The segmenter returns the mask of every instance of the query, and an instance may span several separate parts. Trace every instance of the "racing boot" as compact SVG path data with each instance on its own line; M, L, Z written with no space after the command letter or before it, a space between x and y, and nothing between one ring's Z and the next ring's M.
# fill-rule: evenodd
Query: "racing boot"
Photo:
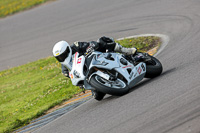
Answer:
M116 52L123 53L121 54L128 55L133 55L137 52L137 48L133 47L135 48L126 48L121 45L118 43L116 43L114 50Z

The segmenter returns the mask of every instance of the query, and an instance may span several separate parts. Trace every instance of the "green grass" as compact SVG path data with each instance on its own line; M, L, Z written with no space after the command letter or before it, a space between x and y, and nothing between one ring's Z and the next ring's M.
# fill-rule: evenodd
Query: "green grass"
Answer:
M148 51L148 50L160 45L161 43L161 41L159 37L154 36L151 36L147 37L139 37L135 38L125 39L119 41L115 41L121 44L122 46L127 47L135 47L137 48L139 52L144 52Z
M45 111L58 104L73 97L76 94L82 91L77 87L72 85L70 80L65 78L61 73L61 68L60 63L56 61L55 57L49 57L44 59L43 59L17 67L12 68L8 70L2 71L0 73L0 132L10 132L22 126L28 124L32 120L44 114ZM154 46L159 44L160 42L158 37L140 37L142 38L128 39L122 40L118 42L127 47L136 47L140 50L144 51Z
M28 9L35 6L43 3L47 1L50 1L48 0L0 0L0 17L5 17L9 15L13 14L20 11Z
M78 93L81 91L78 87L72 86L71 82L62 75L60 65L52 56L47 58L43 59L24 65L7 70L0 72L0 132L5 131L9 131L27 123L32 119L43 114L47 110L52 107L60 103L65 99L69 99L73 97L73 95Z

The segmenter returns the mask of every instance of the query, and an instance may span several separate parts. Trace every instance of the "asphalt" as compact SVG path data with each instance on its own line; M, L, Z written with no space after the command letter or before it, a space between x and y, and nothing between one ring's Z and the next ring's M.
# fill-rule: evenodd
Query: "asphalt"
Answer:
M65 132L72 133L114 133L118 132L129 133L188 133L200 133L200 84L199 80L200 74L200 44L199 46L200 38L200 0L110 0L105 0L101 1L97 0L58 0L33 9L0 20L0 70L19 65L51 55L52 48L55 43L60 40L66 40L71 43L78 40L83 41L95 40L104 35L117 38L140 34L163 34L169 36L169 42L162 51L156 56L163 64L164 70L162 75L153 79L147 79L143 81L135 87L126 95L120 97L108 96L103 100L99 102L95 100L89 100L75 109L51 122L43 127L35 131L41 133L55 133Z

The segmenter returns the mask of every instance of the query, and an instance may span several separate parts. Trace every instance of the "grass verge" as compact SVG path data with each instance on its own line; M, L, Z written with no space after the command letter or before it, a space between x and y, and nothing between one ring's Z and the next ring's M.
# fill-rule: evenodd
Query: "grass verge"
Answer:
M61 68L60 63L56 61L55 57L49 57L44 59L43 59L17 67L12 68L8 70L2 71L0 73L0 132L10 132L22 126L28 124L32 120L42 115L49 109L56 105L61 103L73 97L82 91L77 87L72 85L70 80L65 78L61 73ZM140 38L125 39L117 42L121 44L126 47L137 47L140 51L144 52L156 46L160 45L161 42L159 37L138 37Z
M1 18L18 12L21 11L28 9L35 6L46 2L47 1L51 1L49 0L0 0L0 16Z
M161 39L159 37L155 36L150 36L146 37L141 37L126 39L121 40L117 41L116 42L120 43L122 46L127 47L135 47L137 48L139 52L146 52L151 49L157 46L160 46L161 42Z

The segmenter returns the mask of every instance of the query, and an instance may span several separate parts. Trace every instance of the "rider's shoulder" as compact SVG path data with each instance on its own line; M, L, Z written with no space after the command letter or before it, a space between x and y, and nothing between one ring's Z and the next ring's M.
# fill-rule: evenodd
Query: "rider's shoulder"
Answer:
M75 41L73 44L78 47L79 45L79 41Z

